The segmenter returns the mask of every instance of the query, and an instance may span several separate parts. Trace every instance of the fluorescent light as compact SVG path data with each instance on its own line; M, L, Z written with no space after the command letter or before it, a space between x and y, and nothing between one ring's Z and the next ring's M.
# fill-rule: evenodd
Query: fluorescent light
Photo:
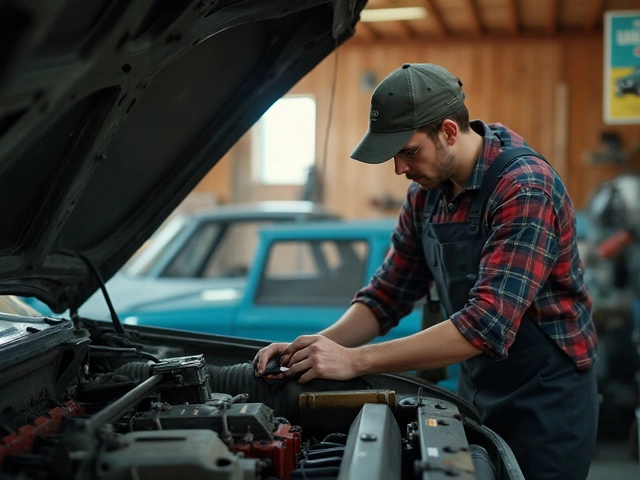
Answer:
M426 18L427 14L427 10L423 7L404 7L400 8L388 8L364 9L360 14L362 22L400 21L403 20L417 20Z

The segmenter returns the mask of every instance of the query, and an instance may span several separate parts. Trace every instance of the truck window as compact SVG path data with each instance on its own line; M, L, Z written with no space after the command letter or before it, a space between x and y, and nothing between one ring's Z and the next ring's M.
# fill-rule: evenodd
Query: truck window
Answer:
M186 243L164 271L161 276L165 277L182 278L192 278L196 277L204 262L208 256L215 241L219 234L219 226L214 223L208 223L200 226Z
M218 242L214 250L204 266L201 276L205 278L232 277L245 277L252 263L254 254L257 248L259 240L259 230L273 223L265 221L243 221L233 223L226 229L223 236Z
M200 225L162 273L162 277L195 278L244 278L251 265L258 241L258 230L273 223L269 221L242 220L233 222L208 222Z
M365 270L369 253L369 243L364 240L299 240L297 241L276 241L269 249L266 267L261 278L256 297L256 304L299 306L348 306L355 293L364 283Z

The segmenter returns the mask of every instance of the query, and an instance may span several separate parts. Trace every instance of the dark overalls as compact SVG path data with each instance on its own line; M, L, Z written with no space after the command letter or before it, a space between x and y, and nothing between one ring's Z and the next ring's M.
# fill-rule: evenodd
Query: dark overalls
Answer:
M597 389L593 368L585 372L578 371L572 360L539 327L536 323L525 315L505 360L496 361L482 354L462 362L458 384L458 394L474 404L481 413L485 424L505 439L512 449L526 479L586 479L595 447L598 411ZM495 159L485 174L470 211L469 221L463 222L435 224L431 222L433 210L441 195L431 191L425 209L425 218L422 241L427 263L436 283L442 304L448 316L464 308L477 278L482 249L487 239L487 231L483 218L484 206L497 181L499 174L520 155L541 156L527 148L512 148L505 151Z

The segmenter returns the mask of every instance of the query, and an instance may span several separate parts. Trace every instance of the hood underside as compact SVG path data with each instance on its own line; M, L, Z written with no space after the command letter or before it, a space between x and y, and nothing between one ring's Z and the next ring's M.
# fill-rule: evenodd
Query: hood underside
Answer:
M365 0L246 0L177 1L173 0L74 0L51 2L17 0L0 5L0 207L3 233L0 237L0 293L35 296L58 312L77 307L99 287L81 254L95 265L105 280L115 273L263 112L351 34Z

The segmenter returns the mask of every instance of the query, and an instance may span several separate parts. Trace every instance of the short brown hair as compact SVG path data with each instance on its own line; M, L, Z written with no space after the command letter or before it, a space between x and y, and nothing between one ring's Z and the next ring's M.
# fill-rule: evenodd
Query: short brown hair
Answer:
M424 132L430 134L434 131L440 128L444 120L449 119L455 122L459 127L461 132L465 132L469 131L470 127L469 114L466 107L463 103L458 109L449 115L442 119L420 127L417 129Z

